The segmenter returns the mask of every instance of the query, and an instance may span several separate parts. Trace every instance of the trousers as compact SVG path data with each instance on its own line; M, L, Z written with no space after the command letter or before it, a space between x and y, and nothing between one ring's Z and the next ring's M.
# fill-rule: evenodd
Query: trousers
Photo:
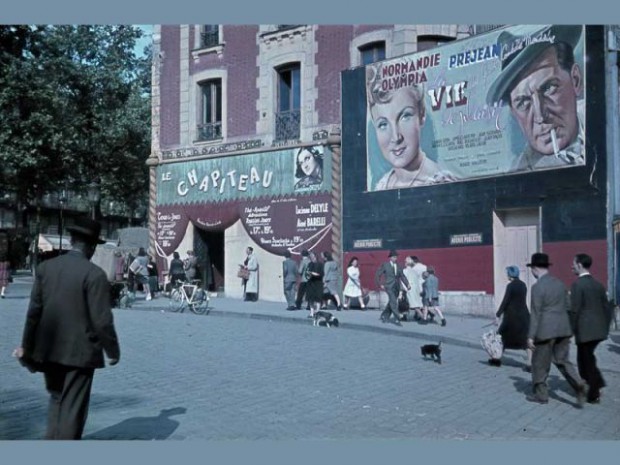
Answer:
M599 397L601 388L607 386L597 365L596 358L594 354L596 348L600 341L589 341L587 342L577 344L577 363L580 376L586 381L589 387L589 391L588 396L591 401Z
M88 413L91 389L95 369L89 368L78 368L55 364L48 364L45 369L44 376L46 387L50 395L48 407L48 418L45 439L67 440L74 439L81 439Z
M534 394L541 399L548 400L549 395L548 392L547 379L553 362L566 380L576 392L583 388L584 382L579 376L573 365L569 360L570 337L561 337L535 342L535 348L532 358L532 379Z

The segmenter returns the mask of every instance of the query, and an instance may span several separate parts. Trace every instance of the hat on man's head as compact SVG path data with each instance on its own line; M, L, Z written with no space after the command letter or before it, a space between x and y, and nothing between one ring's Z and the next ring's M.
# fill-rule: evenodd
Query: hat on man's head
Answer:
M502 32L497 39L501 63L501 72L489 88L486 100L488 105L492 105L502 99L507 104L510 100L505 95L515 80L523 70L549 47L562 41L574 49L582 34L583 26L579 25L552 25L550 26L522 26L512 27Z
M77 234L90 241L94 243L100 244L104 244L106 241L100 238L101 227L100 223L96 221L86 217L77 217L73 225L67 227L66 229L70 232Z
M549 262L549 258L547 254L543 253L534 253L531 257L531 262L526 265L528 267L532 267L547 268L552 264Z
M397 254L396 250L392 249L393 250L390 250L388 257L398 256L398 252Z

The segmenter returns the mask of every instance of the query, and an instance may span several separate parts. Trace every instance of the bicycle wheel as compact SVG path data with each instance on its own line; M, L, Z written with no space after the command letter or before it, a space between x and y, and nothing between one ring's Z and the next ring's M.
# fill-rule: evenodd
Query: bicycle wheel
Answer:
M205 314L208 308L208 297L206 297L206 293L204 293L198 300L191 303L190 306L190 310L194 313L198 315L202 315Z
M185 301L181 293L178 289L173 289L170 294L169 307L169 311L173 312L177 312L180 310L182 310L185 305Z

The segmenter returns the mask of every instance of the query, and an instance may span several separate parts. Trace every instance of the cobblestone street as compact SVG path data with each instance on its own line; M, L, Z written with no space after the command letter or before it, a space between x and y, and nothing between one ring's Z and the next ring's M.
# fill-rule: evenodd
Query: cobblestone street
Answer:
M340 312L341 328L314 327L303 312L284 312L281 304L265 303L250 304L226 299L212 299L213 311L204 316L163 312L168 299L160 298L151 302L137 301L133 309L115 309L115 320L123 353L118 366L96 371L85 439L204 439L208 440L387 439L425 438L432 439L620 439L620 374L617 361L620 354L620 336L617 332L596 351L608 384L601 405L587 405L582 411L575 408L573 392L554 367L550 375L551 401L545 406L524 401L530 387L530 375L522 370L524 353L507 351L502 368L488 367L485 352L474 344L486 320L448 316L449 326L405 324L404 333L413 328L430 334L398 334L401 328L366 330L378 325L378 312ZM44 433L47 397L40 374L30 374L11 358L11 350L19 344L30 289L27 281L14 285L8 298L0 302L0 323L3 333L0 343L2 382L0 386L0 439L39 439ZM419 346L435 338L438 331L450 328L453 336L444 336L442 365L421 358ZM459 325L464 336L458 344Z

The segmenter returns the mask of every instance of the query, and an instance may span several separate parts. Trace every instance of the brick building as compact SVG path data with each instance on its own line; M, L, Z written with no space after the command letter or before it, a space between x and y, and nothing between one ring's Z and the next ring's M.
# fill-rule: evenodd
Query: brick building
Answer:
M590 119L586 123L588 153L582 166L515 174L498 167L482 176L459 173L461 182L374 192L375 172L382 167L369 157L370 136L365 78L370 63L397 63L402 57L428 57L430 67L434 56L461 56L453 65L462 68L478 60L491 65L492 46L485 53L481 44L494 41L502 31L464 25L337 25L167 25L154 27L153 136L149 217L151 244L164 264L175 250L183 257L189 249L195 250L204 269L212 269L212 289L225 291L228 296L241 297L243 291L236 274L247 246L253 246L260 262L260 299L283 300L280 275L282 255L288 248L297 259L302 249L331 250L343 268L353 254L361 258L363 284L373 290L373 272L391 248L419 256L437 269L445 299L470 311L490 311L505 284L501 273L507 262L522 261L533 251L542 249L555 259L557 273L568 282L571 278L568 267L575 251L587 251L596 258L598 278L611 281L608 259L611 211L608 207L606 128ZM581 57L587 84L586 111L595 113L605 100L605 61L603 28L588 27L581 40ZM430 118L432 101L428 99L426 131L437 130L441 120ZM428 71L435 81L426 83L437 99L442 75ZM315 173L303 173L299 165L303 159L314 158ZM438 140L426 151L437 161L443 142ZM497 151L504 158L518 149L505 145ZM504 143L519 143L517 136Z
M360 26L266 25L231 26L221 25L155 26L154 37L153 93L153 148L151 158L151 202L150 211L151 239L162 262L177 250L183 258L188 250L195 250L203 267L213 271L212 289L224 289L227 295L241 297L242 289L236 274L247 246L254 246L260 265L260 299L283 300L280 277L282 256L287 248L298 258L301 250L332 251L337 258L341 257L340 137L341 105L340 72L346 69L431 46L467 35L469 28L453 26ZM311 153L316 173L302 173L299 163Z

